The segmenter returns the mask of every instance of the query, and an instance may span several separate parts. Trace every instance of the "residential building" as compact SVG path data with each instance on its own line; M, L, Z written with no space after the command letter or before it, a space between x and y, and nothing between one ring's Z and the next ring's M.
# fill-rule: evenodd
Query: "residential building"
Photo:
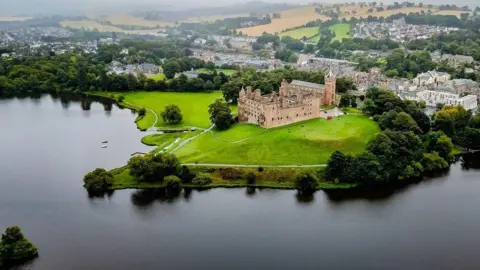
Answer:
M423 86L433 84L445 83L451 78L450 74L443 72L438 72L434 70L435 71L430 71L423 73L418 74L416 78L413 79L413 83L418 86Z
M477 95L467 95L462 97L458 94L447 92L436 91L430 90L425 90L421 91L411 92L406 92L399 95L403 99L419 101L425 101L428 106L433 107L437 104L442 104L452 106L461 105L467 110L475 110L478 106L477 99Z

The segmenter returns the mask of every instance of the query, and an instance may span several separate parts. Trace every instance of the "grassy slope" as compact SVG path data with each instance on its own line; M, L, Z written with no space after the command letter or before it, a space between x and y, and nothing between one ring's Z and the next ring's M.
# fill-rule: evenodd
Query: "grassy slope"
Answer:
M216 69L217 73L223 72L225 75L229 76L234 75L232 74L236 72L236 70L230 69ZM195 71L202 73L209 74L213 73L211 71L204 68L200 68Z
M350 24L335 24L330 27L331 30L335 32L336 36L334 39L335 40L343 41L341 40L344 38L349 38L350 26Z
M364 150L368 141L378 133L379 129L376 123L364 116L356 116L350 115L331 120L317 119L269 130L251 125L237 125L229 130L221 132L216 131L218 139L226 141L231 141L254 136L253 138L237 143L220 142L208 133L187 144L176 152L177 157L183 162L219 163L234 164L321 164L326 163L332 152L338 150L348 153L358 153Z
M125 101L136 105L151 109L156 112L160 119L158 121L156 126L161 127L167 127L196 126L206 128L211 125L209 120L208 107L213 101L222 97L221 91L216 91L211 93L185 93L163 92L137 92L125 94ZM176 125L165 124L161 118L161 112L164 110L165 106L170 104L175 104L179 107L183 115L183 121ZM155 116L147 111L147 116L138 122L139 127L151 126L154 122Z
M319 32L319 27L302 27L304 28L300 28L284 32L279 34L280 37L287 36L289 36L296 39L300 39L304 37L304 36L308 38L318 34Z
M349 35L350 29L350 25L348 24L343 24L339 23L331 26L328 28L335 32L336 37L332 40L337 40L341 42L343 38L348 38L351 36ZM316 36L308 40L311 42L317 42L320 40L320 36Z

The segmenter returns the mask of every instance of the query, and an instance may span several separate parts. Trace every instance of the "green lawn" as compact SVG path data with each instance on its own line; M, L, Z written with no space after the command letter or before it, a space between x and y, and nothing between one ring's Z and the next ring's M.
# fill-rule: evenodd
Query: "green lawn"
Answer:
M341 42L343 38L348 38L351 36L349 35L350 29L350 25L348 24L344 24L338 23L340 24L334 24L328 28L335 32L336 37L332 40L337 40ZM317 42L320 40L320 36L316 36L312 38L307 41L313 42Z
M149 78L154 79L156 81L165 80L165 75L163 73L159 73L157 74L156 74L149 76Z
M221 72L228 76L234 75L232 74L236 72L236 70L232 69L216 69L217 73L219 73ZM213 73L209 70L204 68L200 68L195 71L202 73L209 74Z
M186 127L193 126L207 128L211 125L208 112L208 105L217 99L223 98L221 91L215 91L211 93L189 93L167 92L135 92L124 94L126 103L151 109L157 114L159 118L156 125L158 127ZM161 118L161 114L164 110L165 106L173 103L179 107L183 115L183 119L181 123L174 125L165 123ZM148 109L145 117L137 122L138 126L142 129L152 126L155 120L155 117ZM236 108L232 107L232 111L236 112Z
M369 140L379 132L378 124L364 116L349 115L331 120L319 119L311 120L283 127L268 130L252 125L238 124L226 131L215 131L219 140L215 139L212 134L206 133L174 152L183 163L197 162L204 163L251 164L325 164L333 151L338 150L348 153L358 153L364 150ZM236 143L230 143L245 138L249 139Z
M317 35L319 32L319 27L302 27L304 28L300 28L284 32L280 33L279 34L280 37L287 36L289 36L296 39L303 39L301 38L306 37L308 38Z
M331 30L335 32L336 36L334 39L335 40L342 41L343 38L348 38L351 36L349 35L350 29L350 24L342 24L338 23L340 24L336 24L329 27Z

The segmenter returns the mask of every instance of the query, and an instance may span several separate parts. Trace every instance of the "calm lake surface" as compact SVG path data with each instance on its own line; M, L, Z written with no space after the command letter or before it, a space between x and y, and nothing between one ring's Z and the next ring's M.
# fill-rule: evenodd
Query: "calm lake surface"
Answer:
M121 110L115 106L64 100L44 96L37 99L12 99L0 100L0 231L10 225L19 225L29 239L39 247L40 257L24 269L218 269L478 269L480 265L480 170L463 168L460 162L452 166L450 172L444 176L402 188L359 193L355 192L317 192L311 197L299 197L295 191L230 189L217 189L205 191L183 191L179 194L166 194L162 191L117 191L104 199L90 199L81 184L84 174L98 167L112 168L124 165L132 152L149 150L139 140L145 134L137 130L134 123L135 116L130 110ZM101 142L108 139L108 148L101 149Z

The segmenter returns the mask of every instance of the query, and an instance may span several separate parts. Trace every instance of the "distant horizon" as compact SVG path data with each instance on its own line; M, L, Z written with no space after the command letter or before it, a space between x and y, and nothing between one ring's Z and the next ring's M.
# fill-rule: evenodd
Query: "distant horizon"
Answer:
M207 2L201 2L186 0L182 0L169 3L164 3L153 0L136 0L135 2L125 1L105 0L100 2L92 0L85 0L81 3L78 2L65 4L64 2L69 0L17 0L6 7L2 7L3 11L0 11L0 16L21 17L36 17L56 15L65 16L82 16L92 14L96 14L129 13L135 11L158 10L185 10L201 8L227 7L239 4L243 4L246 2L238 1L234 1L225 6L225 2L220 0L211 0ZM467 5L471 9L475 9L480 3L475 0L462 0L456 3L452 3L444 0L428 0L426 1L410 1L417 4L421 2L425 4L442 5L453 4L461 7ZM260 1L248 1L250 2L279 3L305 5L312 3L322 3L327 4L344 3L348 1L321 1L301 0L293 2L288 1L266 0ZM396 1L376 1L388 4L394 3Z

